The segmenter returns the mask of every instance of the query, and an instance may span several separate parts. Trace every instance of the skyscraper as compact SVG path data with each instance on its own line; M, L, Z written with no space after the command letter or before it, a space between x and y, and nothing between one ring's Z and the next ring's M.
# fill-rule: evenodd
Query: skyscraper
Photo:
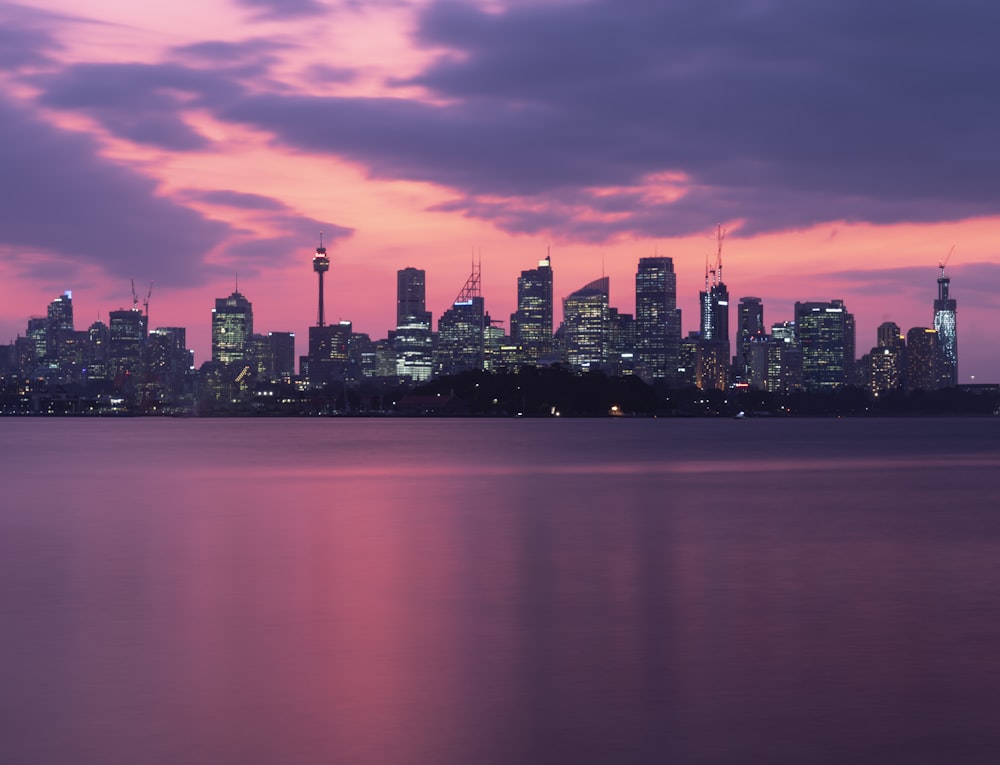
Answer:
M108 363L110 376L119 384L125 381L135 382L135 376L141 372L143 360L143 353L147 336L148 322L147 318L136 306L131 309L122 309L109 311Z
M938 290L938 296L934 303L934 328L938 333L943 358L942 381L945 386L952 387L958 384L957 327L957 301L949 296L950 278L945 275L943 263L940 267L940 274L937 280Z
M395 375L417 381L424 381L431 377L434 364L433 348L432 315L426 308L425 272L421 269L408 267L397 271L397 317L396 328L391 337L396 359Z
M521 361L530 365L552 351L553 324L553 274L549 255L540 260L536 269L522 271L517 284L518 296L517 311L511 315L511 341L520 348Z
M449 375L467 371L484 369L486 329L492 322L485 310L484 300L480 292L480 266L474 262L470 276L451 307L439 318L437 345L435 352L435 368L439 374Z
M941 388L945 376L943 347L937 330L925 327L913 327L906 333L906 390L936 390Z
M74 326L72 300L72 295L71 291L67 291L49 303L47 314L46 341L46 355L54 359L58 357L58 350L61 337L66 333L73 332Z
M577 369L585 370L604 366L608 361L610 325L609 294L609 277L605 276L591 282L563 299L563 339L568 364Z
M212 315L212 361L224 363L245 363L248 359L248 344L253 333L253 315L252 304L239 291L234 291L229 297L216 299Z
M663 380L674 382L677 376L680 338L680 319L676 303L676 278L671 257L641 257L636 274L636 306L635 323L636 345L636 364L641 376L648 381Z
M854 316L848 313L842 300L833 300L829 302L795 302L795 324L796 340L801 350L803 385L808 389L829 389L847 384L854 359Z
M763 315L763 305L760 297L740 297L738 309L737 347L734 362L734 370L739 382L763 389L766 376L766 333Z
M898 325L892 322L884 322L877 328L877 346L871 350L869 357L868 382L870 392L877 395L886 391L903 389L905 373L905 346Z
M426 313L426 278L424 270L410 267L397 270L397 326L409 323L411 318L418 318L423 319ZM430 317L427 313L427 324L430 325Z
M712 269L706 268L705 279L705 290L699 293L700 313L700 337L697 344L697 372L698 386L704 389L726 389L729 382L730 353L729 316L729 292L722 278L722 268L721 253L723 235L720 229L716 267Z

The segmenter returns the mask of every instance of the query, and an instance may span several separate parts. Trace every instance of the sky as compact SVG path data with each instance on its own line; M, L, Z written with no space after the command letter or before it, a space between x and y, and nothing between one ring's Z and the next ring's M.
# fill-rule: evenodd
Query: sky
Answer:
M214 301L238 288L254 305L255 331L294 331L303 354L307 327L316 321L316 285L310 262L321 232L332 262L326 285L328 320L351 320L356 330L381 338L395 321L395 271L410 266L426 269L428 308L438 317L461 291L474 259L481 262L486 309L507 327L516 303L516 277L551 252L557 298L604 274L611 277L611 304L632 313L637 259L662 254L674 260L684 333L697 328L697 295L716 250L716 226L727 230L722 259L730 295L762 297L767 324L791 319L795 301L842 299L856 317L858 354L875 345L877 325L892 320L902 328L932 325L939 267L944 260L958 306L959 382L1000 382L1000 254L995 243L1000 217L1000 82L1000 4L977 0L914 0L907 2L764 0L466 0L191 0L146 4L125 0L0 2L0 341L9 342L55 297L71 289L78 329L132 304L132 287L149 302L150 326L185 326L198 364L210 357L210 317Z

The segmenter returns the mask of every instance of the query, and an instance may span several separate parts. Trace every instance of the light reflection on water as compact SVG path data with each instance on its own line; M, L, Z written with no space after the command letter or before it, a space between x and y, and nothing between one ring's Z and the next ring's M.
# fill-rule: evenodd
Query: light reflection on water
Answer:
M1000 697L997 555L1000 530L994 499L1000 449L995 421L417 421L307 420L78 422L2 421L4 500L0 518L0 738L16 762L356 763L842 763L978 763L990 760L1000 744L993 719Z

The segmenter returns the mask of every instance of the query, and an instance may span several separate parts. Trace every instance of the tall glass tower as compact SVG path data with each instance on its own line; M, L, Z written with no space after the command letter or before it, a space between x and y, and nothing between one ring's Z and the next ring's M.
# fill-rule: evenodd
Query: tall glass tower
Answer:
M648 381L659 379L673 381L677 375L680 338L680 320L676 303L676 278L671 257L644 257L639 260L636 276L636 308L635 325L637 361L641 375Z
M511 315L511 333L513 342L520 347L523 360L527 363L536 363L538 359L551 351L553 332L553 276L550 255L540 261L536 269L522 271L517 283L518 305L517 311Z
M573 368L586 370L603 366L608 362L609 352L610 321L609 298L609 277L605 276L591 282L563 299L563 339L565 344L567 361Z
M432 316L426 309L426 287L424 270L410 267L397 271L397 320L395 332L391 336L396 362L395 371L397 376L410 378L415 381L423 381L432 377L434 360L433 351Z
M245 362L248 357L248 347L253 331L253 311L251 302L238 291L234 291L229 297L216 299L212 315L212 360L224 363Z
M802 351L803 383L806 388L815 390L834 388L847 384L854 360L855 340L854 336L855 328L853 315L848 312L842 300L833 300L829 302L796 302L794 311L796 339Z
M957 301L949 296L950 278L945 276L943 264L937 281L938 289L938 296L934 303L934 328L937 332L943 356L942 382L948 387L952 387L958 384L957 365L957 326L956 321Z

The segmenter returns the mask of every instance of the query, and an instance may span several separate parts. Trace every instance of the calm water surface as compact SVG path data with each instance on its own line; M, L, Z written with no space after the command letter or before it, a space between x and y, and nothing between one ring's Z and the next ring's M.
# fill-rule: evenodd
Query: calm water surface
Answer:
M446 763L951 764L995 762L1000 750L1000 420L576 421L258 420L0 420L0 761L5 763L101 765L120 763L401 765Z

